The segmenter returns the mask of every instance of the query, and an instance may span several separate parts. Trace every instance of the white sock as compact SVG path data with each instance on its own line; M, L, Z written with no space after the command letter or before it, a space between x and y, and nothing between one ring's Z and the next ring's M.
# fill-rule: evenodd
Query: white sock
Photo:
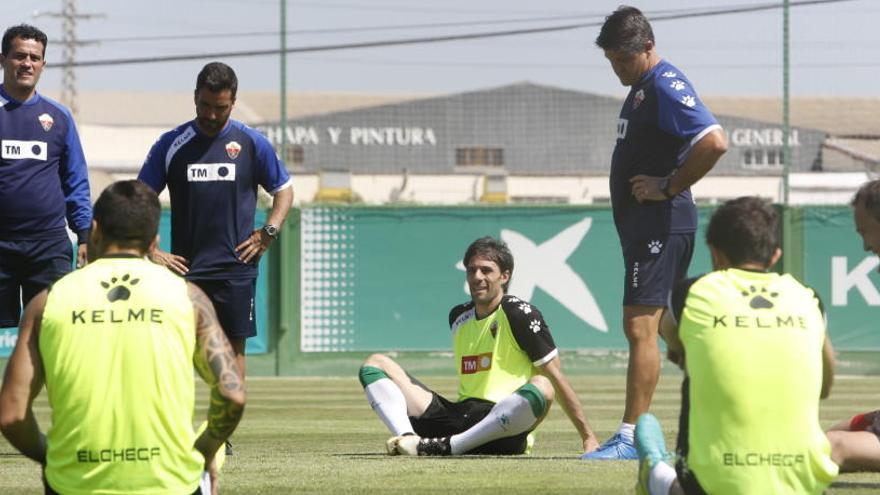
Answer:
M381 378L366 386L364 390L370 405L393 435L397 436L414 431L407 413L406 399L397 385L390 378Z
M627 423L621 423L621 424L617 432L619 434L629 443L634 445L634 433L635 425Z
M657 462L650 472L648 480L648 490L651 495L668 495L671 487L677 478L677 474L674 468L663 461Z
M526 431L533 427L538 419L534 414L531 406L528 400L519 394L513 393L495 404L486 417L469 429L459 434L453 435L450 439L451 454L456 455L463 454L491 441L501 438L517 435Z

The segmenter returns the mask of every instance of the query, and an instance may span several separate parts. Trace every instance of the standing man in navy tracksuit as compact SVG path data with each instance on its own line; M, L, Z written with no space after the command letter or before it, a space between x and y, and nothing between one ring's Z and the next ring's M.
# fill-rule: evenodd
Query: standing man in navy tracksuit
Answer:
M613 213L622 248L625 267L623 307L623 325L629 348L625 409L622 422L617 432L596 451L585 455L586 459L633 459L637 457L633 442L634 423L641 414L647 412L659 377L660 359L657 339L660 317L674 284L685 277L693 251L697 212L689 188L708 172L728 148L725 134L683 73L658 55L652 29L646 17L637 8L622 6L606 18L595 44L603 50L620 82L631 88L619 115L617 139L611 162L610 183Z
M204 65L198 76L195 92L196 118L162 135L149 152L138 178L158 193L168 186L171 202L171 254L157 249L150 257L199 286L214 304L220 322L230 341L243 374L245 369L245 340L256 335L254 307L258 261L278 234L294 199L289 174L266 138L255 130L229 117L235 103L238 81L233 69L219 61ZM273 205L266 224L255 230L254 225L258 184L273 196Z
M36 87L45 64L46 34L32 26L22 24L7 29L3 36L0 60L3 70L3 83L0 87L0 327L13 327L18 325L22 302L26 304L36 294L72 269L72 252L66 226L75 232L78 240L77 266L85 265L92 212L86 163L74 121L67 108L37 93Z

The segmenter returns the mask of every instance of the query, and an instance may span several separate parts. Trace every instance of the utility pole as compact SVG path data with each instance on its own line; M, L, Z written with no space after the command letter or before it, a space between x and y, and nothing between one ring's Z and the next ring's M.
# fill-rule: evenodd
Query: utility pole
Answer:
M89 43L80 42L77 37L77 20L81 19L86 20L107 17L103 14L81 14L77 12L76 0L62 0L62 12L34 11L34 17L44 16L62 18L62 56L64 65L62 79L61 102L68 107L76 120L78 112L77 105L77 90L75 69L73 64L76 60L76 49Z
M286 6L287 0L280 0L280 7L280 81L279 85L280 93L280 140L278 148L279 155L289 168L293 163L287 163L287 153L286 130L288 124L287 119L287 69L286 50L287 10Z
M790 9L789 0L784 0L783 5L783 107L783 147L782 151L783 165L783 203L787 209L789 205L790 199L790 182L789 178L791 170L792 154L790 139L791 130L790 121L790 16L789 11Z

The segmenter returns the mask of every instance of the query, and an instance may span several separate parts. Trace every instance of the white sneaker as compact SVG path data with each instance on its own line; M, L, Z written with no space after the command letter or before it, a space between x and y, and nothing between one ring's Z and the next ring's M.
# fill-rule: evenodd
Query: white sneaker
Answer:
M422 438L413 434L409 434L392 438L386 442L386 446L390 455L429 456L446 456L451 455L451 447L449 437L431 438Z
M386 443L386 448L389 455L408 455L415 456L419 455L417 448L420 440L419 436L413 434L391 437Z

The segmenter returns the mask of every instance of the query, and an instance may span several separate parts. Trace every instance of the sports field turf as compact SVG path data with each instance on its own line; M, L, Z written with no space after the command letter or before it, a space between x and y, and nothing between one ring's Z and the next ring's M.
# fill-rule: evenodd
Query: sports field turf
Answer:
M229 459L222 474L221 493L263 493L408 493L603 494L632 493L637 467L635 462L584 462L577 459L579 439L558 405L540 428L533 455L508 458L495 457L419 458L388 457L384 453L385 429L367 405L354 373L348 378L250 378L246 416L232 439L236 454ZM623 402L624 382L622 375L579 375L571 377L594 428L602 440L617 427ZM880 405L878 377L856 378L839 377L831 399L822 403L822 425ZM18 454L4 440L0 440L0 494L42 493L37 466ZM680 374L665 371L652 408L663 424L668 444L672 444L677 423ZM831 494L867 494L880 492L880 474L843 474L827 493ZM423 381L440 392L453 396L454 378L450 376L429 376ZM48 424L48 406L43 393L34 405L43 428ZM200 413L204 410L206 394L202 388L199 395Z

